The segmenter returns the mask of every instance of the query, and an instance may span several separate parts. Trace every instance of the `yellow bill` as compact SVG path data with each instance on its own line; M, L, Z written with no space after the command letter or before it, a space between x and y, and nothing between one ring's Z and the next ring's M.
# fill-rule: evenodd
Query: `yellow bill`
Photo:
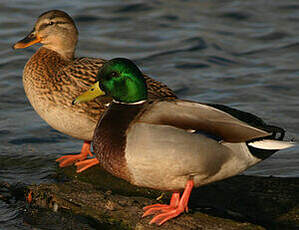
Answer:
M99 82L97 82L93 85L92 85L90 89L79 96L72 102L73 105L78 104L82 102L87 102L92 100L100 96L106 95L105 94L105 92L101 90L100 85L99 87Z

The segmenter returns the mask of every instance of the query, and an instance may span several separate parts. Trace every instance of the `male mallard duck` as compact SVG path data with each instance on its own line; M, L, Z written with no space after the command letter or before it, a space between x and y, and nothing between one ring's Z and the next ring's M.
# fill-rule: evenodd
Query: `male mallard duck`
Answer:
M62 11L56 10L51 10L40 15L38 18L33 30L22 40L14 44L13 48L18 49L27 47L39 42L43 45L29 60L24 68L23 79L24 89L29 100L35 110L50 126L59 131L78 139L85 140L80 154L76 155L68 155L57 159L61 167L67 166L77 161L86 159L87 155L92 155L90 151L90 143L96 123L107 108L107 104L111 102L111 98L107 97L87 104L83 104L72 106L72 99L86 90L95 80L96 74L105 61L105 60L97 58L74 58L74 55L78 37L78 31L73 20L69 15ZM176 98L175 94L165 85L146 76L145 76L148 87L150 98L163 97ZM82 171L85 169L81 167L78 171Z
M157 214L150 222L160 225L188 209L187 204L193 186L200 186L238 174L269 156L278 150L290 147L292 143L282 141L284 134L284 130L278 127L266 125L261 119L253 115L222 105L200 103L184 100L148 99L147 88L144 77L136 65L128 59L118 58L105 63L99 71L95 85L88 91L74 100L74 104L90 100L95 97L103 95L110 95L114 100L98 123L93 136L93 147L97 158L101 163L104 169L116 176L124 179L135 185L154 189L174 191L169 205L156 204L145 207L143 217L152 214ZM185 189L181 198L179 191Z

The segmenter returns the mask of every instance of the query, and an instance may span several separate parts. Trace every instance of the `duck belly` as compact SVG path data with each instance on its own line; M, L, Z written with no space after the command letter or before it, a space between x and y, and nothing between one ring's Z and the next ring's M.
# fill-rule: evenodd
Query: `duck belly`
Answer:
M63 133L78 139L88 141L92 140L94 130L96 126L96 119L92 119L87 112L83 112L71 104L71 97L69 100L69 105L61 101L66 100L67 97L63 95L65 92L59 92L59 95L55 98L53 94L40 94L31 86L28 87L28 84L24 84L24 88L27 96L30 102L34 109L42 119L48 123L51 127Z
M202 134L191 133L175 127L164 125L157 125L141 123L137 123L130 128L127 134L126 155L127 166L131 174L133 184L144 187L148 187L161 190L179 190L183 189L189 179L193 179L196 186L200 186L238 174L257 162L249 152L245 143L229 144L223 144Z
M53 107L49 106L47 110L42 112L35 110L41 117L43 119L53 128L63 133L75 138L86 141L92 141L93 133L96 126L96 123L90 119L85 114L79 113L65 109L62 107L57 106Z

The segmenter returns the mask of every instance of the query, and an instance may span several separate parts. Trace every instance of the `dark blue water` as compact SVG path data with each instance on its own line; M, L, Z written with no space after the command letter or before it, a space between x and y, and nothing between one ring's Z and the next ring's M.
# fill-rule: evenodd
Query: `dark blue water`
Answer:
M37 46L14 52L11 48L12 44L26 35L33 27L36 17L43 12L52 9L60 9L69 13L75 20L80 32L77 56L103 57L107 59L120 56L134 59L147 74L168 84L182 98L199 101L224 104L256 114L272 124L280 126L288 130L287 138L299 139L299 8L299 2L279 0L273 1L260 0L242 1L178 1L109 1L84 1L74 0L68 3L56 0L50 1L1 0L0 5L0 140L0 180L12 183L20 181L30 184L48 182L56 167L54 160L62 154L79 152L82 143L52 129L34 112L25 95L22 84L22 70L27 60L36 50ZM245 174L261 175L290 176L299 177L299 148L295 147L289 150L281 151L250 170ZM19 213L19 206L15 204L8 205L0 201L0 229L18 229L25 228Z

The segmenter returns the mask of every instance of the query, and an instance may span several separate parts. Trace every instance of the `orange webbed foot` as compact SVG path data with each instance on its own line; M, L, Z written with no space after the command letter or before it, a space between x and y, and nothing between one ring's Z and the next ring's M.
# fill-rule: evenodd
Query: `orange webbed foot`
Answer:
M177 192L173 193L170 204L169 205L157 204L147 206L143 208L145 212L144 213L142 217L143 217L154 214L156 216L150 221L150 225L154 223L158 225L161 225L170 219L171 219L179 215L183 212L188 210L188 203L191 192L194 185L194 184L193 180L189 180L187 183L186 187L183 194L181 198L180 199L180 194Z
M146 217L146 216L158 213L164 213L176 208L178 206L180 198L180 193L176 192L174 193L173 193L170 204L169 205L161 204L155 204L144 207L143 210L145 211L142 217Z
M178 208L170 208L167 212L160 214L157 215L148 223L152 224L154 223L160 226L161 225L166 222L166 221L175 217L179 215L183 212L184 212L184 209L182 208L176 207Z
M92 158L94 159L90 159L82 161L75 163L75 165L77 168L76 172L79 173L95 165L101 163L96 159L98 158Z
M88 141L84 141L84 143L82 147L81 152L80 154L73 155L69 155L63 156L57 159L56 162L59 162L59 167L64 167L69 166L75 163L76 162L81 161L86 159L88 155L93 156L90 150L91 144L92 143Z

